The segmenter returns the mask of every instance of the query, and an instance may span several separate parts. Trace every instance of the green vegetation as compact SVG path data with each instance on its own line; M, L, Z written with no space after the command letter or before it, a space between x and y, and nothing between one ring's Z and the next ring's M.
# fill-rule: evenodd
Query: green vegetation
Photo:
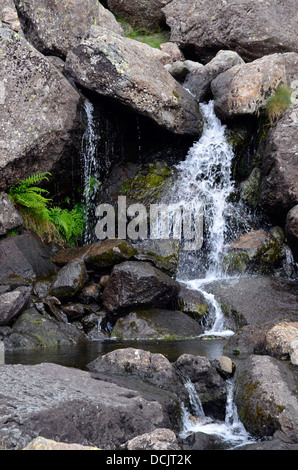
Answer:
M269 120L270 124L273 125L280 116L284 112L291 106L292 102L291 103L292 89L284 85L280 85L277 89L274 95L269 98L266 105L265 110Z
M38 234L43 240L48 242L52 241L61 244L75 245L84 232L85 224L85 212L83 206L77 205L71 210L65 209L56 206L50 207L52 199L48 198L48 191L37 184L43 181L48 181L51 174L47 172L30 176L24 180L20 180L11 187L8 193L11 200L23 217L25 227L32 230Z
M144 29L134 28L127 20L120 18L115 15L117 20L122 26L126 37L149 45L154 48L160 49L161 44L169 41L170 37L170 32L163 30L159 28L153 32L147 31Z

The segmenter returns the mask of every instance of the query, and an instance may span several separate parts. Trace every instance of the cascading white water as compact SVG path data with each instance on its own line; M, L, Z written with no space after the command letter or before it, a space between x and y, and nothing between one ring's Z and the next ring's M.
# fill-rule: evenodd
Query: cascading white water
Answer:
M225 242L226 224L225 215L228 205L228 199L234 189L231 177L231 171L234 154L232 149L227 140L225 133L225 128L215 114L213 100L206 104L201 104L200 106L204 120L204 130L201 137L188 152L186 159L177 166L179 173L178 180L175 189L175 201L184 204L202 204L204 208L204 223L207 228L204 241L206 257L204 278L217 278L222 276L221 257Z
M86 116L87 123L86 124L86 129L82 139L81 150L81 155L83 174L83 186L84 190L83 197L83 202L85 209L86 227L84 235L84 244L89 244L92 240L92 234L90 228L89 221L92 217L91 211L94 205L93 202L96 196L96 192L99 184L100 173L101 167L99 159L96 158L96 153L99 136L96 134L94 115L94 107L90 101L86 99L84 103L84 109Z
M202 136L192 147L187 154L186 159L177 166L178 172L178 177L174 191L174 202L183 205L204 205L203 213L205 230L203 249L195 253L182 252L178 276L189 288L201 291L209 305L209 314L205 334L228 336L234 333L229 330L225 330L224 323L224 317L220 306L213 295L204 291L204 283L224 277L222 267L221 258L226 241L226 213L229 206L229 197L235 189L231 176L234 154L231 146L228 142L225 132L225 127L217 117L214 111L214 104L211 100L208 104L200 104L201 111L204 119L204 130ZM193 266L192 279L187 271L191 262Z

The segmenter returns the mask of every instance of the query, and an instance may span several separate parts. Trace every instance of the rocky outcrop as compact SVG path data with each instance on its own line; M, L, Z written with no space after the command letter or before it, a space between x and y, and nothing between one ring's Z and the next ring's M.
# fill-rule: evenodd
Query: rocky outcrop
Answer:
M138 436L133 439L129 441L125 444L124 448L130 451L142 450L153 451L153 450L162 451L178 450L182 448L179 445L178 440L174 432L168 429L156 429L155 431Z
M263 208L270 216L273 221L280 221L280 223L285 223L287 214L294 206L298 204L298 187L297 152L298 140L297 136L298 114L298 104L286 111L267 135L265 148L262 157L262 179L260 189L260 194L261 204Z
M287 241L291 249L296 262L298 262L298 204L291 209L287 215L286 221L285 232L287 239Z
M27 40L38 50L46 55L53 55L65 58L69 50L80 42L92 25L97 24L103 27L123 35L123 30L110 11L104 8L99 1L85 0L83 9L80 0L56 2L52 0L36 0L30 1L14 0L21 23L23 31Z
M96 447L103 449L120 449L121 445L134 438L145 433L151 432L158 428L169 428L169 419L162 405L156 401L147 400L139 393L128 388L92 378L88 372L52 364L42 364L34 366L12 365L1 365L1 383L0 387L2 424L0 432L0 440L5 443L6 449L21 449L25 447L37 436L43 436L47 439L56 440L58 435L62 442ZM11 406L13 397L13 409Z
M239 417L247 430L254 436L259 438L272 436L280 434L284 436L288 442L298 444L297 424L298 426L297 399L295 380L294 375L285 364L271 357L254 355L241 362L237 368L237 378L235 394L235 400L238 410Z
M107 96L113 99L140 114L148 117L160 126L176 134L191 135L200 135L202 123L196 101L173 78L158 61L154 60L148 52L148 46L110 32L99 27L94 30L91 38L84 40L68 53L65 66L65 70L82 86L100 95Z
M108 282L103 294L103 299L105 307L111 312L117 312L130 309L153 307L166 308L175 302L175 299L179 291L179 284L174 280L147 262L127 261L115 266L112 271Z
M126 20L137 29L148 31L158 31L161 26L165 23L165 19L162 8L172 0L153 0L140 2L137 0L127 0L124 2L120 0L107 0L107 4L110 10L119 17Z
M53 440L44 438L40 436L34 439L21 450L41 450L45 451L52 450L56 451L58 450L85 451L96 450L98 451L102 449L94 447L88 446L84 446L77 444L71 443L57 442Z
M13 31L5 28L0 28L1 67L0 72L0 107L1 111L0 124L0 188L5 189L17 181L35 173L50 171L61 158L66 157L72 138L72 134L78 127L78 109L81 99L79 94L62 74L43 56L24 39Z
M265 107L268 100L275 92L278 87L283 84L290 87L294 80L298 78L298 53L287 53L285 54L274 54L265 56L250 63L234 66L214 79L211 85L213 95L215 96L215 112L222 118L231 118L243 115L253 115Z
M244 0L233 0L224 3L220 0L216 0L211 3L207 0L187 0L182 2L178 0L173 0L163 8L167 23L171 29L171 41L176 42L186 54L195 54L199 59L208 61L221 49L235 50L245 60L253 60L268 54L279 52L298 51L298 44L295 32L297 28L297 12L295 0L288 0L284 2L254 2L248 6Z

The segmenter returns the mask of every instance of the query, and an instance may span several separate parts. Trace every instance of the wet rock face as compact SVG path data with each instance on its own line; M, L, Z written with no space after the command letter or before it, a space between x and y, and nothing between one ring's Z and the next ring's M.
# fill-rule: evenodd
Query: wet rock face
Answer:
M201 134L202 122L196 100L181 87L157 60L153 59L147 45L125 38L99 27L93 29L93 35L88 39L84 40L70 51L66 59L65 69L80 85L101 95L110 97L138 113L148 117L160 126L176 134L197 136Z
M74 130L78 128L77 113L81 98L79 94L66 79L47 59L38 52L24 39L11 30L4 28L0 28L0 41L1 57L0 82L0 188L5 189L18 180L38 172L51 171L57 161L67 154L67 149L70 144Z
M56 55L64 58L69 50L80 42L83 38L88 30L94 23L123 35L122 28L117 22L111 12L104 8L99 1L85 0L83 9L81 0L74 0L70 2L64 0L57 2L53 0L32 0L28 1L16 0L15 3L25 36L31 44L44 54L49 55Z
M167 275L160 271L149 263L129 261L116 265L113 269L103 295L104 306L111 312L117 312L126 309L153 307L157 306L161 308L169 306L175 300L180 288L179 284Z
M297 28L297 8L295 0L288 0L284 2L251 2L249 7L246 0L232 0L224 3L220 0L211 1L205 0L173 0L166 6L162 10L171 29L171 40L177 43L183 50L194 53L201 59L209 60L221 49L230 49L238 52L244 60L253 60L268 54L279 52L298 51L298 43L296 34Z

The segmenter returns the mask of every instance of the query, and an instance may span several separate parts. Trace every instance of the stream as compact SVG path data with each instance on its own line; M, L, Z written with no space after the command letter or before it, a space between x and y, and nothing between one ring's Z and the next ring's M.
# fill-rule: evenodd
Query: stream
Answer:
M226 278L221 265L221 255L231 231L226 222L226 214L231 208L229 198L234 189L231 172L234 155L225 135L225 128L215 114L212 101L200 105L205 123L203 135L189 151L184 161L177 165L178 179L172 191L172 202L176 204L204 204L204 223L207 228L204 238L204 247L199 251L181 251L177 280L189 288L201 291L209 304L208 315L204 325L205 330L203 336L185 341L157 341L119 342L115 340L94 341L87 344L58 348L54 350L37 352L23 351L7 352L5 359L6 364L35 364L45 362L51 362L66 366L84 369L86 365L97 357L118 348L133 347L163 354L172 362L185 353L204 356L211 360L223 354L224 340L235 333L226 328L222 311L213 295L204 291L204 284L214 280ZM227 450L251 441L251 438L240 423L233 400L233 380L227 380L227 390L226 418L224 422L216 422L204 414L200 401L191 382L184 382L193 408L189 411L181 404L184 416L181 437L185 438L191 434L201 432L218 437ZM82 144L82 167L84 184L87 189L84 194L84 202L87 207L92 206L92 195L90 191L90 177L97 179L100 172L100 163L96 158L96 136L94 131L93 106L86 99L85 108L87 125ZM90 228L88 224L84 240L86 244L90 241ZM233 207L232 211L237 217L237 208ZM90 216L88 212L87 217L89 222Z

